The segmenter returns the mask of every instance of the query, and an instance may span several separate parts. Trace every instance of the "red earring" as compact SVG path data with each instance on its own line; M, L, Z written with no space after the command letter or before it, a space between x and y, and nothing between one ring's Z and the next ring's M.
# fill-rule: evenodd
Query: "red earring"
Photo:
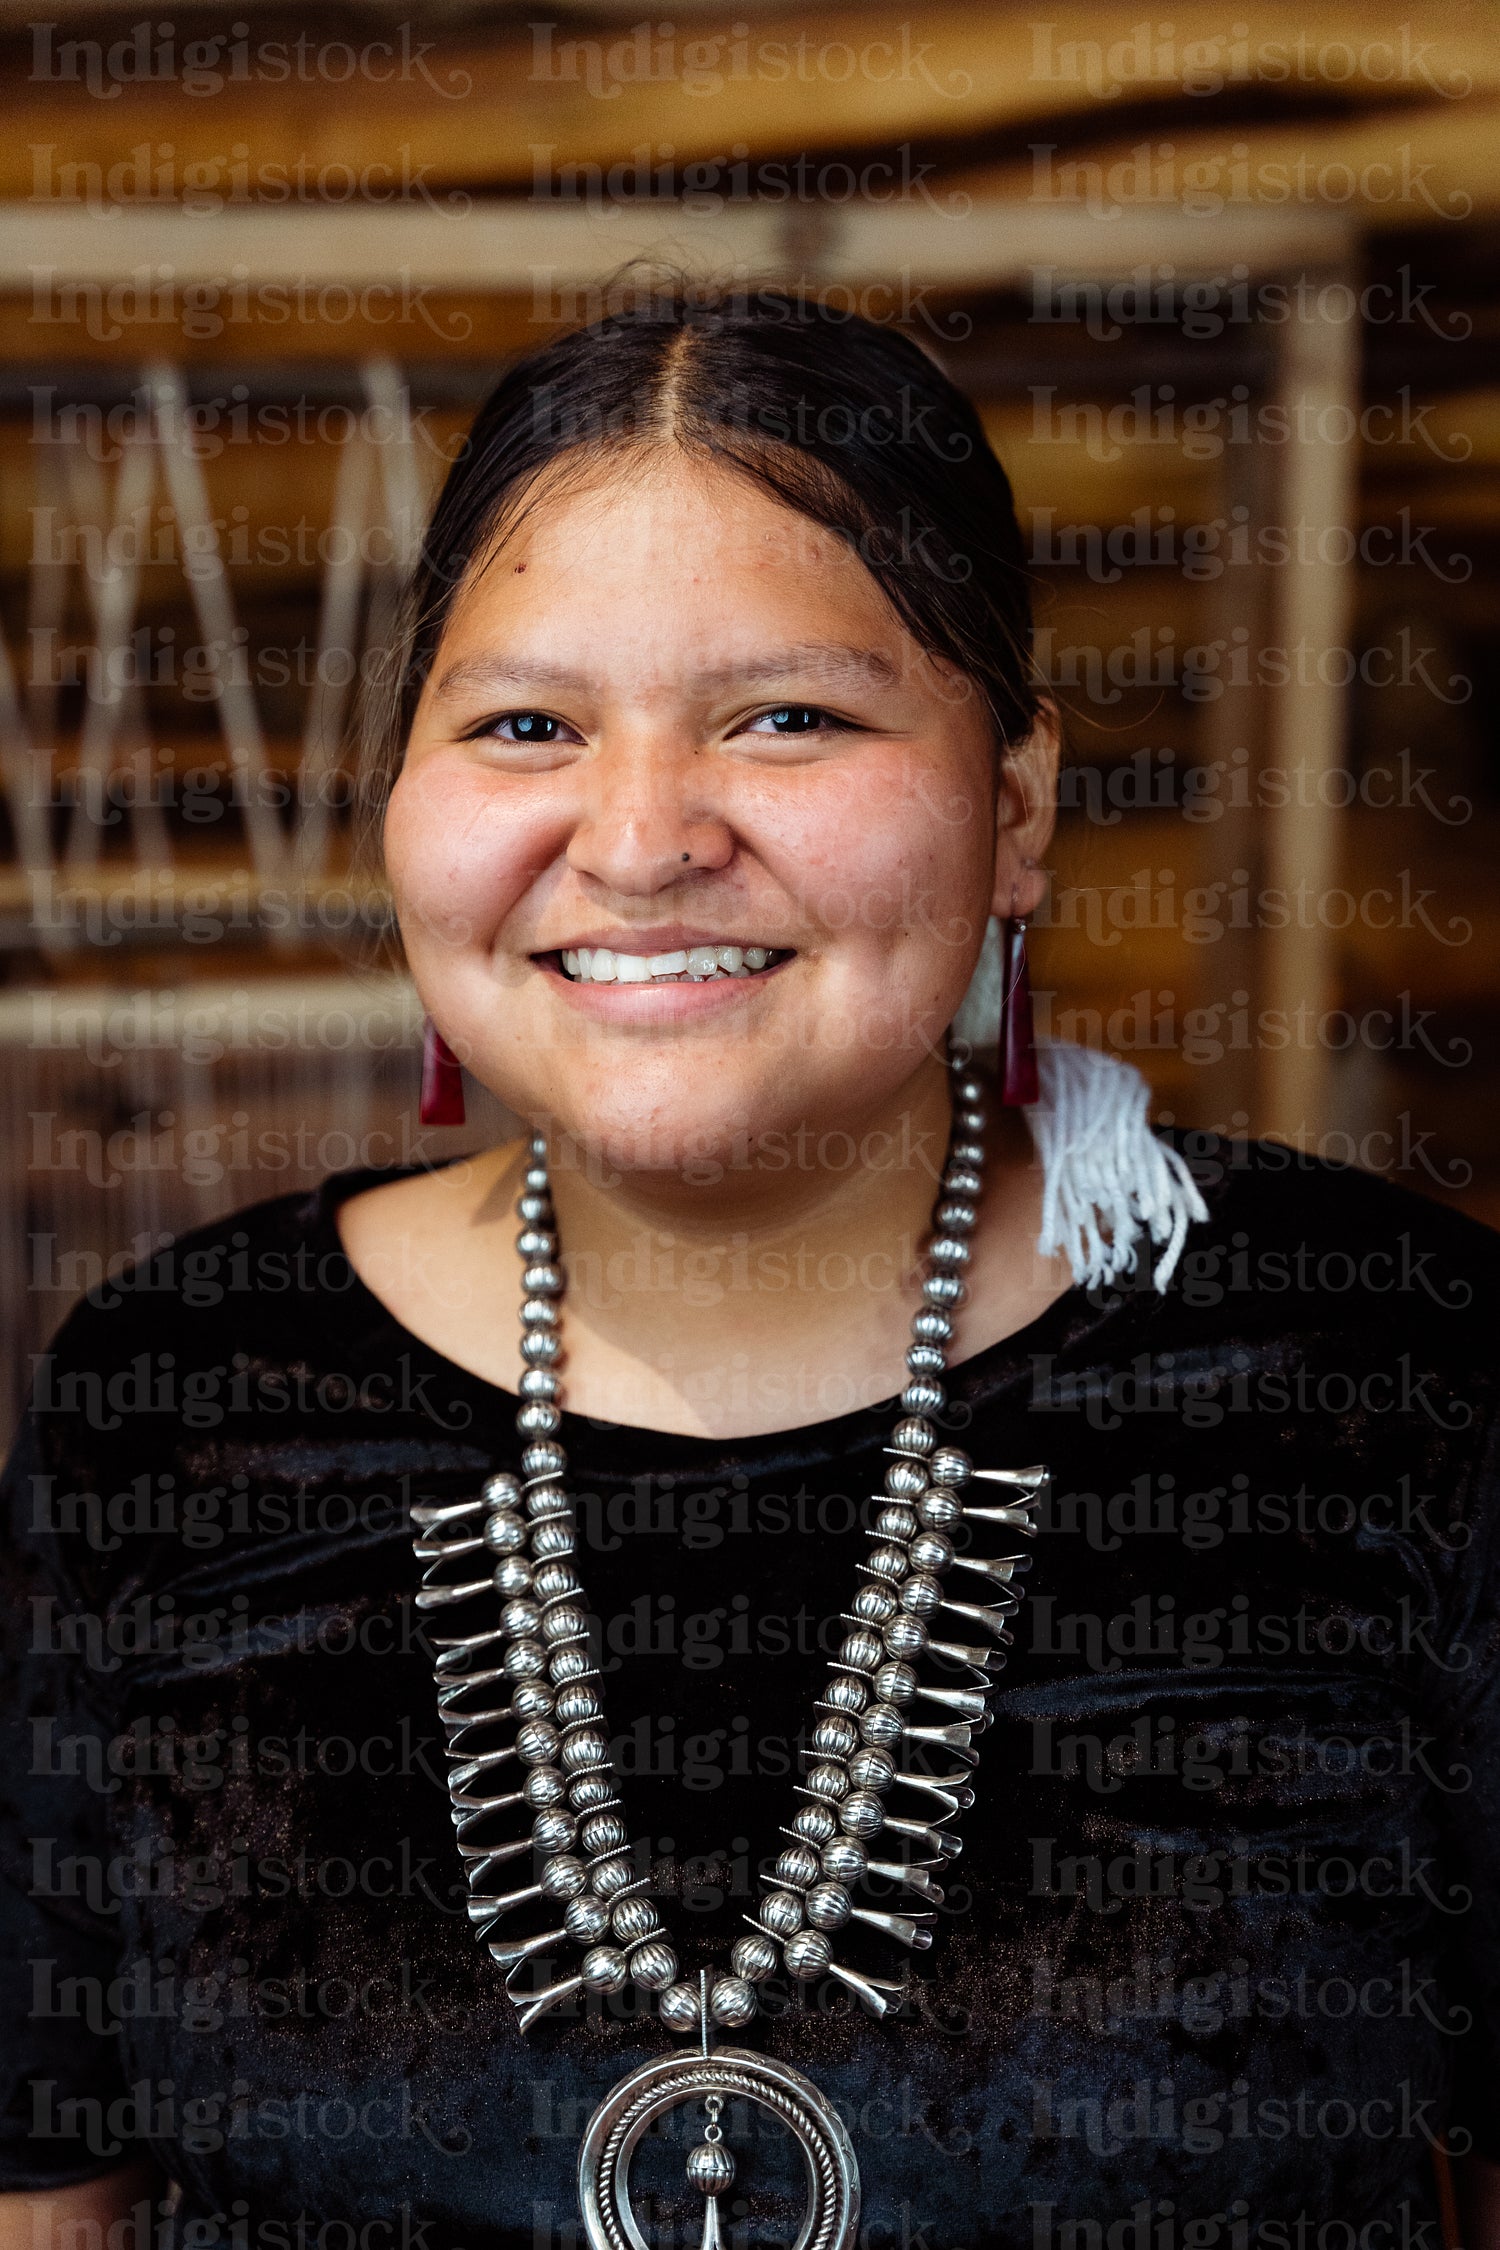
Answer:
M429 1016L424 1023L419 1118L423 1125L445 1126L464 1124L466 1117L461 1065Z
M1040 1099L1034 1032L1032 995L1025 941L1025 917L1010 919L1003 925L1002 942L1003 981L998 1043L1001 1082L1000 1101L1005 1106L1031 1106Z

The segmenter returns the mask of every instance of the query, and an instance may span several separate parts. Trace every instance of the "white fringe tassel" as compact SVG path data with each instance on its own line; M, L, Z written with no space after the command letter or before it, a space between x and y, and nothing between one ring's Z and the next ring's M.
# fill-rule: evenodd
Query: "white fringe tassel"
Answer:
M1136 1269L1138 1237L1144 1228L1154 1243L1167 1245L1152 1270L1153 1287L1163 1292L1179 1260L1190 1221L1206 1219L1208 1210L1182 1155L1156 1138L1147 1121L1149 1087L1139 1071L1120 1059L1072 1043L1037 1044L1040 1101L1024 1111L1044 1168L1043 1220L1036 1248L1043 1254L1066 1251L1077 1283L1089 1287L1130 1275Z

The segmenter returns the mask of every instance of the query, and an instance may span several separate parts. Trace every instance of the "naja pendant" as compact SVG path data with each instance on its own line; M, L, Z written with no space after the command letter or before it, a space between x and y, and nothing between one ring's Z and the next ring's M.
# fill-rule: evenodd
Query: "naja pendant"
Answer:
M807 2168L808 2200L805 2218L789 2250L850 2250L856 2239L860 2209L859 2173L852 2145L838 2113L812 2082L787 2064L743 2050L726 2048L711 2052L677 2052L641 2066L613 2087L593 2116L579 2154L578 2185L582 2222L590 2250L651 2250L632 2211L628 2172L637 2143L660 2116L688 2102L703 2102L710 2117L703 2142L690 2153L687 2172L706 2200L702 2250L721 2250L718 2198L734 2179L734 2162L723 2145L717 2114L727 2100L747 2099L774 2115L799 2145Z

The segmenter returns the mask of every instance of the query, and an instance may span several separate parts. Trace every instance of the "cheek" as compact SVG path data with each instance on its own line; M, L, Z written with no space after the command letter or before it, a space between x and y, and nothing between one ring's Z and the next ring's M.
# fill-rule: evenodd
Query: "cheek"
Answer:
M437 757L404 767L391 794L384 829L384 857L407 948L426 938L450 945L484 944L527 885L530 854L523 824L504 816L472 768L451 765Z
M870 763L854 775L839 775L775 823L778 877L798 896L808 920L847 952L885 957L898 948L905 957L922 952L924 939L936 954L965 945L976 918L987 915L990 868L989 830L968 781L940 766Z

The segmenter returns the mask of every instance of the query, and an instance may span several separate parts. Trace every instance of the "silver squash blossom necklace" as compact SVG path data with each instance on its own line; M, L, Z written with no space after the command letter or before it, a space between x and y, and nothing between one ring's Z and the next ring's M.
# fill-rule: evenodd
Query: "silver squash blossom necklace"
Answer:
M972 1803L973 1738L989 1724L985 1692L1004 1660L1027 1554L982 1558L960 1549L966 1526L991 1523L1030 1538L1047 1468L981 1469L938 1437L954 1311L963 1300L984 1160L984 1086L955 1060L953 1125L882 1492L871 1496L871 1539L809 1739L798 1806L726 1967L686 1979L649 1896L616 1786L560 1433L561 1269L543 1137L533 1138L518 1207L523 1280L519 1473L497 1472L474 1499L414 1507L423 1612L500 1597L498 1621L435 1643L438 1704L448 1736L451 1805L476 1933L504 1974L523 2032L551 2007L580 1994L613 1995L631 1982L653 1995L662 2024L692 2043L637 2068L610 2091L592 2119L579 2154L581 2218L591 2250L648 2250L628 2193L631 2154L654 2122L684 2104L701 2104L706 2123L686 2162L689 2182L705 2197L703 2250L721 2245L718 2200L736 2177L720 2118L727 2102L747 2100L772 2113L800 2144L807 2168L807 2211L793 2250L848 2250L857 2233L861 2189L854 2151L838 2113L810 2080L782 2061L711 2043L715 2029L739 2030L758 2014L758 1986L779 1969L806 1986L832 1976L883 2017L906 1989L836 1959L837 1934L860 1923L915 1951L932 1945L931 1913L883 1911L858 1899L867 1875L937 1906L944 1896L929 1872L962 1849L951 1825ZM534 1854L538 1880L508 1893L495 1887L501 1868ZM499 1935L511 1913L531 1906L550 1926L528 1936ZM933 1775L901 1761L941 1751L956 1769ZM1001 1487L997 1506L975 1506L965 1495L976 1480ZM983 1600L954 1598L949 1573L971 1573ZM534 1961L546 1980L527 1993L515 1983ZM582 1953L572 1974L550 1973L571 1945ZM948 1681L926 1677L923 1659L944 1665Z

